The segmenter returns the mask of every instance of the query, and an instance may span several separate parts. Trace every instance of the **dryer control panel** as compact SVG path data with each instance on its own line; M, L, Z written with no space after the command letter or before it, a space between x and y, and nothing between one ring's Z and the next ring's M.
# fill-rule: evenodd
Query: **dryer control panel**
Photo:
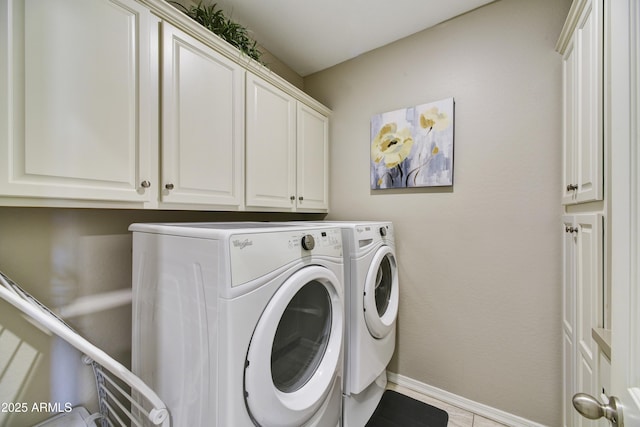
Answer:
M231 266L232 286L237 286L266 275L288 265L293 262L314 256L334 259L338 261L342 260L342 239L341 230L337 228L322 228L314 229L310 229L273 232L245 233L234 234L229 237L229 247Z
M355 227L356 240L358 244L358 248L362 248L376 242L382 241L388 243L394 243L394 238L393 227L391 223L374 223L370 224L362 224Z

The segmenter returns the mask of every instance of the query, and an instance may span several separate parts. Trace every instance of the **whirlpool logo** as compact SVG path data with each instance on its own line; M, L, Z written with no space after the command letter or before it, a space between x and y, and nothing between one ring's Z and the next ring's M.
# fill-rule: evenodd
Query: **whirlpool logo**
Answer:
M253 241L252 241L247 238L248 239L240 240L233 240L233 243L234 247L241 249L241 250L248 246L252 246L253 245Z

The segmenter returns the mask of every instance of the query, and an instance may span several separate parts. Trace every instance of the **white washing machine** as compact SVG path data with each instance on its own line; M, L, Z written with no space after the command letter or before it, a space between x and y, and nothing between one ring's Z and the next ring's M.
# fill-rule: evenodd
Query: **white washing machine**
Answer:
M293 426L335 427L340 424L343 363L344 305L342 239L340 229L329 226L289 226L264 223L179 223L175 224L133 224L133 310L132 370L153 388L166 403L171 413L172 425L194 427Z
M346 322L345 355L345 367L343 389L343 425L349 427L363 427L375 410L386 387L386 368L395 350L396 336L396 323L399 301L399 287L393 224L389 222L359 222L323 221L321 222L303 222L310 227L325 225L339 227L342 231L345 268L345 312Z

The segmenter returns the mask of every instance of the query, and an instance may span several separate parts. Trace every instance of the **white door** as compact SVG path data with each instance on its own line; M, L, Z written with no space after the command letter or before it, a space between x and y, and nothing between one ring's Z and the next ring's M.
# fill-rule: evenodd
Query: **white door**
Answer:
M246 75L246 145L245 149L246 165L246 207L269 207L290 210L295 209L296 181L296 102L293 97L257 76L249 72Z
M325 401L335 381L341 381L336 377L342 362L341 354L344 327L342 293L339 279L329 270L319 266L310 266L299 270L286 280L267 304L253 333L245 361L245 400L252 417L259 425L266 426L298 427L311 419Z
M612 345L611 386L610 395L619 398L620 408L616 414L611 413L611 405L590 404L586 409L594 416L607 411L609 419L616 418L617 425L631 427L640 426L640 341L640 253L640 178L637 173L640 160L638 125L640 121L638 100L640 96L639 52L640 38L640 6L636 0L616 0L606 2L609 20L607 49L610 53L610 98L608 107L610 120L609 128L611 143L611 231Z
M617 396L623 405L624 423L628 426L640 425L640 342L640 274L638 270L640 263L640 225L638 221L640 214L640 180L638 176L639 153L638 148L638 137L640 84L640 74L638 69L640 34L640 6L636 0L616 1L609 2L611 41L611 116L612 170L612 385L611 394Z
M297 113L297 197L296 203L298 210L307 209L323 210L328 208L328 118L310 107L298 102Z
M602 0L592 0L580 18L575 36L578 50L576 84L576 110L574 111L576 123L575 146L574 182L576 186L574 202L580 203L595 200L602 200L603 190L602 168L603 162L602 121L602 48Z
M237 210L243 203L244 91L244 71L240 66L218 54L214 50L164 21L162 33L163 43L162 107L162 142L161 199L164 204L216 205Z
M46 197L65 199L105 200L145 202L152 201L156 183L153 175L156 167L150 160L150 153L157 137L157 121L154 79L157 72L155 53L157 19L143 6L132 0L48 1L26 1L4 0L0 2L0 64L0 176L0 193L9 196Z
M603 199L603 190L602 97L602 66L603 62L602 33L603 18L602 14L603 0L586 0L582 11L577 18L576 28L563 53L563 101L564 118L563 153L564 163L562 204L580 203Z

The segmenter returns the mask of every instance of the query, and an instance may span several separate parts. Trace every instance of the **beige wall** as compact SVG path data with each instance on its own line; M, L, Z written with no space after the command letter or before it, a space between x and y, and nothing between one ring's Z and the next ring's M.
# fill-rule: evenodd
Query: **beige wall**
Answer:
M392 220L396 226L401 293L397 349L389 370L466 398L552 427L561 424L561 249L560 245L561 97L561 58L553 49L570 5L570 0L502 0L304 79L306 91L334 110L331 123L331 219L367 219ZM369 128L371 115L454 96L455 100L454 187L420 191L369 190Z
M260 44L260 40L256 40L258 44L259 49L262 54L260 60L264 64L274 73L278 75L300 89L304 89L303 84L304 86L303 78L264 47ZM204 4L216 4L216 10L222 8L225 12L225 16L235 21L235 18L233 14L233 6L232 2L221 2L210 0L173 0L185 7L189 8L197 5L202 2ZM249 27L245 27L249 33L250 37L254 37ZM237 23L244 25L241 21Z
M304 90L304 81L302 77L263 47L259 46L262 53L261 60L267 67L270 70L300 89Z

